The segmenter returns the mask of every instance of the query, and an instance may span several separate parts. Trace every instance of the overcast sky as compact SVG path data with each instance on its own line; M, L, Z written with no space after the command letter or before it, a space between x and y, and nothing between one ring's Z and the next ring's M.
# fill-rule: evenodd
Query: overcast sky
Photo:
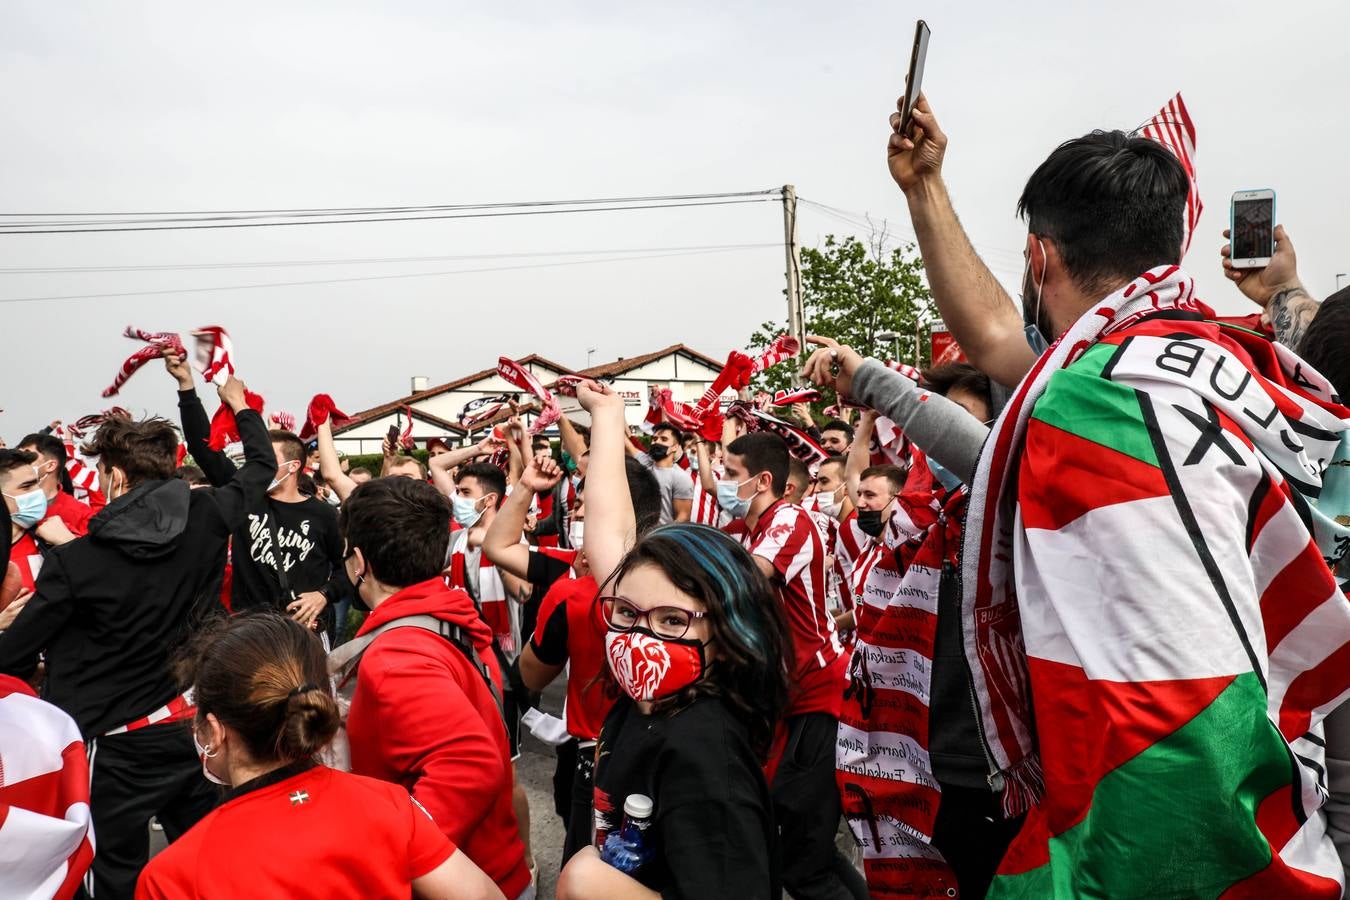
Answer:
M218 4L9 1L0 5L0 118L4 125L0 212L37 213L412 205L754 190L794 183L802 197L907 226L903 200L883 164L888 114L902 85L916 16L933 27L925 88L951 141L945 171L966 230L1007 286L1019 280L1024 229L1013 213L1024 179L1058 142L1097 127L1136 127L1181 89L1198 128L1198 171L1205 212L1187 261L1208 301L1225 313L1243 310L1241 297L1220 275L1217 256L1232 190L1272 186L1310 289L1324 297L1350 265L1343 223L1350 196L1346 167L1345 45L1350 9L1345 3L1004 3L609 3L283 2ZM403 257L481 257L436 262L0 275L0 299L187 289L511 266L507 271L259 289L0 303L0 435L11 440L57 416L68 420L106 405L99 395L134 344L118 335L126 325L181 332L218 323L233 333L241 376L276 407L301 414L310 395L325 390L350 412L401 396L414 374L442 381L533 351L575 367L643 353L679 341L717 357L744 343L759 321L783 317L781 245L657 259L539 267L596 258L500 255L775 243L783 237L780 205L760 203L692 209L456 221L90 235L0 236L0 267L146 266ZM136 375L120 398L124 406L174 415L173 386L159 366ZM857 229L806 207L800 216L803 245Z

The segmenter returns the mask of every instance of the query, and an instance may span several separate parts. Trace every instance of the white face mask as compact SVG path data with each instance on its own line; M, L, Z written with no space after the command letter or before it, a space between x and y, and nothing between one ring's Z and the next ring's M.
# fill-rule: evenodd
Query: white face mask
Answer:
M208 759L215 758L218 754L219 750L212 751L207 748L202 746L197 739L195 728L192 731L193 743L201 761L203 773L207 780L219 785L230 786L230 782L220 778L210 771L207 762Z
M570 523L568 535L570 546L574 549L581 549L584 535L584 520L575 520Z
M280 478L273 478L268 487L266 492L269 494L273 492L283 484L288 479L296 473L297 469L288 469L287 473Z
M832 492L818 493L808 500L814 501L814 508L819 512L830 517L837 517L842 506L842 499L840 495L843 485Z

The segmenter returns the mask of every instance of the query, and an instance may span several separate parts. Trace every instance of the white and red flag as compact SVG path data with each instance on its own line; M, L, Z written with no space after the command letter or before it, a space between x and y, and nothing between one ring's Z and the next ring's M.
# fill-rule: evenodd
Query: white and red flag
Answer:
M1196 131L1179 91L1157 114L1138 130L1143 136L1161 143L1173 152L1182 164L1189 178L1189 189L1186 206L1181 258L1185 256L1203 208L1199 193L1195 166L1196 148Z
M89 770L84 743L75 722L62 710L37 698L24 682L9 676L0 676L0 897L73 897L94 856L93 834L89 806Z

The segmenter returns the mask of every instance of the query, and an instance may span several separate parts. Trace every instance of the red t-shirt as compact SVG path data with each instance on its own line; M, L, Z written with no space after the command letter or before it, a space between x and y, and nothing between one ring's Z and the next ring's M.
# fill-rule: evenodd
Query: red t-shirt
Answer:
M21 536L18 541L12 544L11 549L10 561L16 565L20 572L24 588L30 591L35 590L35 582L43 562L43 557L30 531L25 531Z
M787 714L796 715L811 712L824 712L838 716L841 706L846 660L826 603L825 554L819 531L805 510L780 499L764 511L752 530L742 518L725 526L724 531L741 542L749 552L770 562L774 570L771 580L785 613L794 648L794 674L796 682Z
M140 900L155 898L220 897L328 898L343 896L370 898L408 898L412 879L428 874L452 855L456 849L426 813L397 785L318 766L232 797L151 860L139 877L135 896Z
M55 517L60 518L69 530L78 537L88 534L88 521L94 514L94 510L88 505L59 490L56 497L49 502L48 509L43 521Z
M594 578L587 576L577 579L559 579L549 590L541 602L536 629L530 643L536 656L544 664L555 666L570 662L567 684L566 720L569 733L581 740L596 740L614 701L595 680L605 665L605 628L595 602L598 586Z

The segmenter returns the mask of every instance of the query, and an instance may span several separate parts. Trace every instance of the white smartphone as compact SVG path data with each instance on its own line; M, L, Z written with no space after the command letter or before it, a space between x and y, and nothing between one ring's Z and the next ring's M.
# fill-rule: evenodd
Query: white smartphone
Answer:
M1274 251L1275 205L1275 191L1268 189L1237 191L1232 196L1230 219L1231 261L1234 268L1245 269L1256 269L1268 266Z

